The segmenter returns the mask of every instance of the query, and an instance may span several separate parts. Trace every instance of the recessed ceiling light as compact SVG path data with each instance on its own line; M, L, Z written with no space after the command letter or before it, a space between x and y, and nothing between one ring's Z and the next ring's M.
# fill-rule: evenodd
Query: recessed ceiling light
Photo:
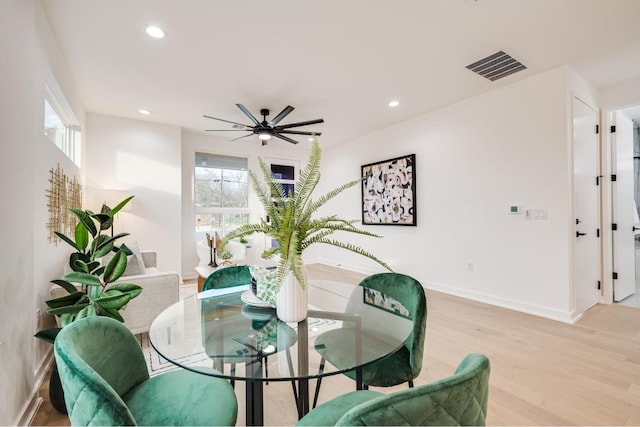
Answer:
M390 107L397 107L399 105L399 101L395 100L393 100L388 103L389 108Z
M151 111L147 109L142 109L138 110L140 114L146 115L150 115L151 113Z
M160 39L165 37L165 35L164 31L160 28L156 26L148 26L146 29L147 34L152 37L155 38Z

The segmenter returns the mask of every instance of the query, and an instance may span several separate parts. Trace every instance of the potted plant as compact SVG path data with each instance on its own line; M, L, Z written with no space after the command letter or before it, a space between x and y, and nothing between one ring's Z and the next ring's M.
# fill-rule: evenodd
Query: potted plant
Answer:
M361 183L361 179L354 179L315 199L311 196L320 179L320 168L321 150L318 142L314 137L309 160L296 182L294 192L286 193L283 186L274 178L268 166L260 159L263 182L250 170L250 177L255 191L266 213L268 221L263 219L258 223L241 226L224 237L223 242L255 233L264 233L276 241L277 245L263 251L262 258L269 259L279 256L274 280L277 294L276 305L280 319L286 321L300 321L306 317L306 274L302 258L303 251L315 243L323 243L351 251L371 259L391 271L388 265L369 252L355 245L337 240L330 235L337 231L349 232L374 237L382 237L354 226L355 221L341 219L334 215L314 219L314 214L324 205L343 191ZM290 315L284 314L285 306L292 306L291 300L298 300L298 307L292 310L297 312ZM292 293L299 296L286 296Z
M142 288L138 285L126 283L110 285L121 277L127 267L127 255L133 254L125 245L115 246L115 241L130 233L120 233L114 236L103 232L111 228L115 214L123 208L134 196L130 196L113 208L104 205L100 213L95 213L89 210L70 209L78 219L73 238L56 231L57 236L76 250L69 257L70 272L51 282L60 286L67 291L68 295L47 300L48 313L58 317L59 326L36 332L35 337L53 343L61 328L80 318L98 315L108 316L123 322L124 320L119 312L132 299L141 294ZM64 401L58 396L51 396L52 403L56 409L65 412ZM113 256L105 265L101 265L101 258L113 251ZM55 364L51 378L51 383L57 383Z

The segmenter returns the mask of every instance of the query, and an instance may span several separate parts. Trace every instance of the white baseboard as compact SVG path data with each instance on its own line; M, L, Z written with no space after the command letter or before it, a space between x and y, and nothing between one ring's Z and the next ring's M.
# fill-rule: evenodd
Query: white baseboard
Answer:
M532 304L522 303L522 302L496 296L483 294L436 283L423 283L423 286L427 289L476 301L508 309L558 321L565 323L574 323L580 316L576 317L573 313L556 310Z
M575 323L582 315L548 308L496 296L483 294L436 283L422 283L426 290L427 289L439 292L508 309L558 321L565 323ZM358 266L338 263L324 259L318 258L305 260L306 264L316 263L344 269L367 275L378 273L381 270L374 270L364 269Z
M15 421L14 425L19 426L27 426L32 425L34 419L42 403L43 399L39 394L39 391L46 376L54 361L53 352L53 346L52 346L35 374L34 388L31 390L29 399L25 403L21 409L19 418Z

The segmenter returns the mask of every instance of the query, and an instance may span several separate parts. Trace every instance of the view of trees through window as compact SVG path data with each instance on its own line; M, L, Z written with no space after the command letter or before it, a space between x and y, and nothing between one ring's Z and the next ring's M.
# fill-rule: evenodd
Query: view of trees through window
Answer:
M201 153L196 153L194 198L195 202L196 224L196 239L204 239L206 233L216 232L222 236L241 225L249 223L248 196L248 176L247 159L213 155Z

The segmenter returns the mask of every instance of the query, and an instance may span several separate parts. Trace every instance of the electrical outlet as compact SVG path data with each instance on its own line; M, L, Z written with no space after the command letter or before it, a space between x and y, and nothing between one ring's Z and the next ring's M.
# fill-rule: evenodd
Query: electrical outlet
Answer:
M472 262L467 262L466 267L466 271L473 272L474 270L474 263Z
M35 312L35 322L34 326L36 330L36 331L40 330L41 312L40 308L37 308Z

